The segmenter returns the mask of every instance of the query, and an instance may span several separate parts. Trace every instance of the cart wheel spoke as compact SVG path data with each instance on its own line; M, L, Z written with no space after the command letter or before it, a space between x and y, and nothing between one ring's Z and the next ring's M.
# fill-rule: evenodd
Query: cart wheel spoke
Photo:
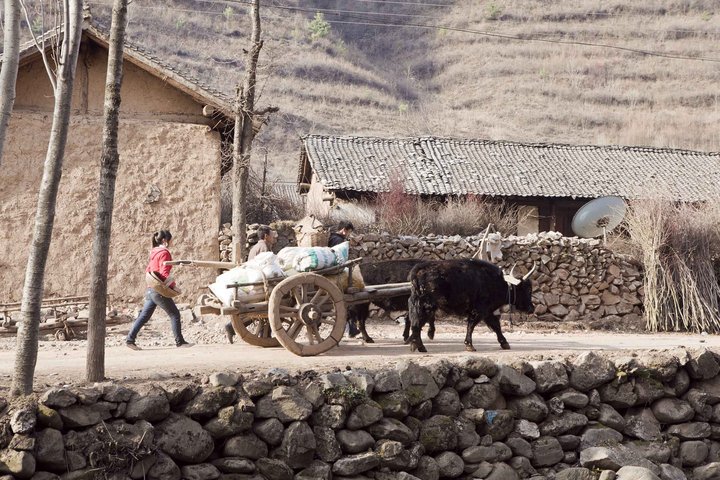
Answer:
M287 323L292 323L295 319L299 319L298 314L298 307L289 307L280 305L279 315L281 315L281 319Z
M292 295L296 303L296 305L300 305L304 303L304 293L301 287L302 286L299 286L292 289Z
M307 303L308 293L308 286L305 284L301 284L300 287L302 303Z
M331 297L329 293L321 289L320 288L309 302L312 303L318 308L324 306Z
M290 327L288 328L287 333L291 338L296 339L302 329L303 325L302 321L300 319L296 319Z
M280 342L273 336L269 320L266 316L256 315L243 316L239 315L232 315L231 317L233 328L242 340L251 345L265 347L273 347L280 346Z
M320 343L322 342L322 338L316 326L312 324L308 326L308 340L310 344Z

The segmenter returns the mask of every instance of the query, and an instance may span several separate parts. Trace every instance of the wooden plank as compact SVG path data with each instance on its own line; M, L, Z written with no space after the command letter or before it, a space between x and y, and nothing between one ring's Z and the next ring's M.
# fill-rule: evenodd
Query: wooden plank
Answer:
M65 328L65 324L72 328L79 328L87 326L88 320L86 319L75 319L71 320L60 321L50 324L45 324L41 323L39 327L39 332L53 332ZM132 323L133 319L129 317L108 317L106 320L106 325L117 325L125 323ZM18 327L16 326L11 326L9 327L0 327L0 336L12 336L16 335Z
M67 306L79 303L89 303L89 296L85 295L86 296L73 296L42 299L41 308L51 308L57 306ZM8 310L12 308L18 308L21 306L21 302L14 302L10 303L0 303L0 310Z
M261 302L259 303L244 303L237 305L237 310L239 314L248 313L267 313L268 309L268 302Z
M411 284L410 282L403 282L399 283L380 284L376 285L369 285L365 287L365 291L376 291L388 289L393 289L399 287L405 287L410 288Z
M181 259L179 260L165 261L164 264L166 265L181 266L187 266L207 268L224 269L231 269L237 266L233 263L229 262L213 261L195 260L189 259Z
M360 303L371 302L374 300L389 298L410 294L410 286L406 286L391 288L385 288L381 290L369 290L362 291L352 294L347 294L343 296L346 303L351 305Z

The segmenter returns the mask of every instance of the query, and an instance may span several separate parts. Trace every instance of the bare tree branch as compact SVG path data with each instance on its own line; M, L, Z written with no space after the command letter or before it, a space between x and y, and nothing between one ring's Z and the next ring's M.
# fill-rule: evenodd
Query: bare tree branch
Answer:
M259 116L265 115L270 113L274 113L279 111L279 107L275 106L269 106L265 108L254 112L253 113L254 115Z
M54 93L56 90L55 74L51 68L46 54L45 43L44 14L44 10L42 10L43 1L41 4L41 14L42 30L39 41L31 26L30 17L24 0L20 0L20 4L22 8L28 28L32 36L35 45L39 51Z

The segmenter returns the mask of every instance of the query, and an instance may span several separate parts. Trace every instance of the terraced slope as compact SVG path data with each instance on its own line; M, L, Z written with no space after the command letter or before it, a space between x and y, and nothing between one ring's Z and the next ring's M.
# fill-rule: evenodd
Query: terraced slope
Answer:
M405 136L427 135L500 139L527 142L651 145L720 151L720 21L716 0L649 0L623 1L575 0L550 2L541 0L283 0L262 6L264 46L261 56L260 105L275 104L282 108L258 139L260 156L267 152L273 175L293 180L299 149L298 135L310 133ZM249 20L245 4L212 0L135 0L130 7L130 38L231 94L243 71L243 52L249 36ZM333 22L327 36L312 40L311 20L319 9ZM670 58L584 44L604 44L674 56L715 59L716 62ZM108 0L91 4L96 18L106 17ZM421 26L371 26L366 23L412 24ZM442 25L453 29L425 28L430 25Z

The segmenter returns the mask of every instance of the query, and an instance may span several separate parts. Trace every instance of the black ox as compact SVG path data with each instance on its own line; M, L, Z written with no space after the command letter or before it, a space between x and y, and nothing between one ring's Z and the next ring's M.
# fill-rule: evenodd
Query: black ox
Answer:
M472 342L472 334L476 325L482 320L494 331L502 349L510 349L510 345L502 334L499 316L493 312L504 305L508 304L520 311L531 313L535 310L532 301L532 283L529 279L535 267L521 279L514 278L512 269L509 275L504 275L501 269L494 264L481 260L463 259L420 263L410 272L411 292L408 304L411 333L409 340L412 351L427 352L420 335L423 326L427 323L433 325L436 310L440 309L449 314L467 316L467 331L464 343L467 351L475 351Z

